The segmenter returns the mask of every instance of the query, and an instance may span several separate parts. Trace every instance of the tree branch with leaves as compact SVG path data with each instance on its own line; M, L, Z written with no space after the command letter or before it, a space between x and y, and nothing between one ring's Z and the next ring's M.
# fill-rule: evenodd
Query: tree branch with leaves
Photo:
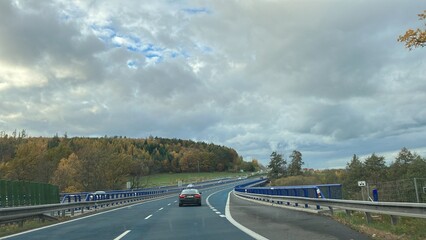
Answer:
M416 30L412 29L408 29L404 35L400 35L398 39L399 42L405 42L405 47L411 50L414 48L421 47L425 47L426 45L426 29L421 29L417 28ZM419 18L419 20L426 20L426 10L424 10L424 12L420 14L418 14ZM425 26L426 28L426 24L425 22Z

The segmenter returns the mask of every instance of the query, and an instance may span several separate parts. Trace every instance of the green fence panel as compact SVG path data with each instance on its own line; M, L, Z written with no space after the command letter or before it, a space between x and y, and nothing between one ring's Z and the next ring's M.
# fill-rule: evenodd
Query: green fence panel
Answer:
M10 207L32 205L58 203L60 202L59 195L59 187L54 185L43 183L39 183L24 181L16 181L0 180L0 207Z
M10 181L8 182L7 183L7 197L8 195L7 205L8 207L12 207L14 202L13 187L13 183L14 182Z
M30 202L30 194L28 181L23 181L22 184L23 201L23 202L25 206L31 205Z
M35 202L35 196L36 194L34 188L33 190L33 186L31 182L29 182L27 183L28 195L28 205L36 205Z
M12 189L13 201L13 205L14 207L19 206L19 184L18 186L19 182L17 181L13 181L12 184Z
M60 203L60 195L59 186L57 186L53 185L55 189L54 194L53 192L53 196L54 200L53 203Z
M14 185L13 188L14 188L13 190L15 197L14 206L20 206L21 204L21 196L20 181L16 181L12 184Z
M26 205L25 198L25 188L24 184L26 184L22 181L20 181L17 183L18 189L18 203L21 207L22 206Z
M37 183L32 182L30 185L31 185L32 197L32 204L34 205L38 205L40 204L39 197L39 192L37 190Z
M0 207L5 207L6 205L6 198L7 194L6 189L6 181L2 180L0 180Z
M38 186L39 187L40 195L40 204L45 204L46 202L46 196L45 189L45 185L40 183Z

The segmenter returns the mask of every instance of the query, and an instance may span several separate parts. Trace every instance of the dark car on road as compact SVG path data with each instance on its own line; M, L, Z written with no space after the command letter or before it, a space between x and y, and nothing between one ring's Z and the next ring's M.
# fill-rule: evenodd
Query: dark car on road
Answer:
M201 192L200 192L196 189L185 189L180 193L179 198L179 207L180 207L186 204L195 205L201 206Z

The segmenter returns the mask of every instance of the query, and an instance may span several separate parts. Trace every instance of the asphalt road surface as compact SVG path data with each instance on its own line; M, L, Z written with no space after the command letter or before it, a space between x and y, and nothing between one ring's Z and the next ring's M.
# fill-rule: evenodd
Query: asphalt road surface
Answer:
M238 197L230 193L230 210L233 219L242 225L268 239L301 239L324 240L349 239L357 240L370 239L365 235L353 230L346 226L335 221L329 217L312 213L297 211L273 206L269 206L245 200Z
M249 239L266 237L262 239L366 239L368 238L338 223L327 217L301 212L279 208L261 205L243 200L231 195L228 208L235 221L259 234L251 235L233 225L226 217L226 206L229 193L233 186L227 186L203 191L202 207L192 206L178 207L178 196L151 201L98 213L74 219L70 221L25 232L0 239L59 239L63 240L76 239L128 240L135 239L199 239L203 240L214 239Z

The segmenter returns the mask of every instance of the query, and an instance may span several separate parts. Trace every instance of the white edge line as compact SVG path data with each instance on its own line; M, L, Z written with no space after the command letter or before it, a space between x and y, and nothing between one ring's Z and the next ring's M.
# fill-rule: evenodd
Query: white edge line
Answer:
M122 234L115 238L113 239L115 240L119 240L129 233L131 230L128 230L122 233Z
M268 240L268 239L253 231L242 225L233 219L230 212L230 194L234 191L230 191L228 194L228 197L225 208L225 215L228 221L236 227L247 234L255 239L260 240Z

